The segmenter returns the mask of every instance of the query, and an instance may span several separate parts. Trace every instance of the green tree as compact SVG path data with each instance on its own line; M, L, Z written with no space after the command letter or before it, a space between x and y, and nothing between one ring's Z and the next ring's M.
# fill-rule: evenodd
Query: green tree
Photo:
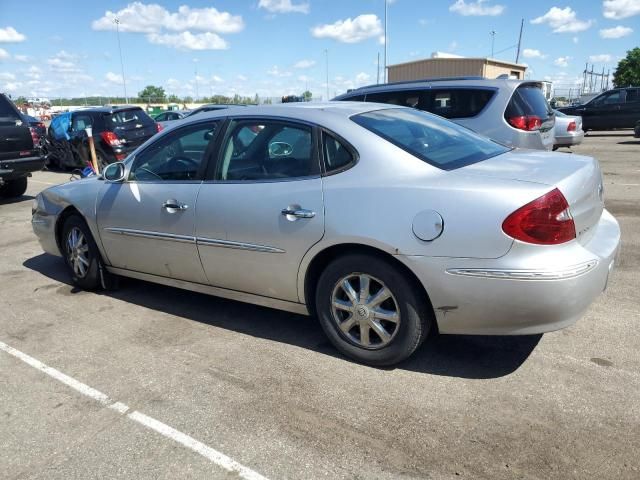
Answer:
M138 97L145 100L149 102L158 102L163 101L165 97L165 93L164 88L151 85L147 85L143 90L138 93Z
M167 101L170 103L179 103L180 100L178 96L174 94L170 94L167 98Z
M305 102L310 102L312 99L312 92L311 92L307 90L306 91L302 93L302 97Z
M627 51L627 56L619 62L617 67L613 75L613 83L615 87L638 86L640 85L640 47L636 47L631 50Z

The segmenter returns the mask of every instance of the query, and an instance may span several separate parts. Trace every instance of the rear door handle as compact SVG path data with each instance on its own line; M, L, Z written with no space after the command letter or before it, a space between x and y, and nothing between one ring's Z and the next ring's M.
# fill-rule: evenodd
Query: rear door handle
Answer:
M293 207L291 206L281 210L281 214L285 216L289 220L293 221L299 218L307 218L307 219L315 217L315 212L306 209Z
M174 199L169 199L162 204L163 209L164 208L171 213L173 213L173 211L183 211L188 209L188 205L184 204L181 203Z

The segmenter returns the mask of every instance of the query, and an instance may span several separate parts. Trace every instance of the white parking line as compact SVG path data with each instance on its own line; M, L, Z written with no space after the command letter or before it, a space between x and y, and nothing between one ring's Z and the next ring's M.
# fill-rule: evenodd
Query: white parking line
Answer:
M138 411L127 413L126 418L136 422L170 439L199 454L218 466L230 472L235 472L242 478L246 480L268 480L264 476L242 465L226 455L167 425ZM124 414L129 410L128 406L122 402L114 401L105 394L85 384L74 379L28 355L0 341L0 349L38 370L61 382L82 394L95 400L108 408Z

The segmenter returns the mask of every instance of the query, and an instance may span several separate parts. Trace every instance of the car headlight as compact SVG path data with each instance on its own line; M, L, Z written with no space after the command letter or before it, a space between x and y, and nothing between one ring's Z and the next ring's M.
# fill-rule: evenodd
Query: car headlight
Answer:
M32 217L37 211L41 211L44 210L44 205L41 194L38 194L34 200L33 199L31 211L32 211Z

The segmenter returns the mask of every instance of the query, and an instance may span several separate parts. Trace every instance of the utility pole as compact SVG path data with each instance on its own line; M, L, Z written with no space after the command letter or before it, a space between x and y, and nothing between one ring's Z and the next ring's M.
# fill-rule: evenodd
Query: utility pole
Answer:
M388 20L388 0L385 0L384 9L384 73L383 75L384 79L384 83L388 82L387 64L388 42L388 34L387 30Z
M193 60L195 64L195 78L196 96L195 101L197 102L199 95L198 73L197 65L198 59L196 59L194 58Z
M521 47L522 36L524 23L524 17L521 21L521 25L520 30L518 43L517 47L517 51L515 63L517 64L519 60L520 51Z
M378 52L377 57L377 79L376 83L379 84L380 82L380 52Z
M494 54L494 44L495 36L497 32L494 30L493 30L489 32L491 36L492 40L491 41L491 58L493 58Z
M328 49L325 49L326 63L326 94L327 96L326 101L329 101L329 60Z
M126 89L126 85L125 74L124 70L122 53L119 32L119 27L120 21L117 17L113 19L116 26L118 46L121 66L121 70L123 83L123 86L125 101L127 105L129 102Z

